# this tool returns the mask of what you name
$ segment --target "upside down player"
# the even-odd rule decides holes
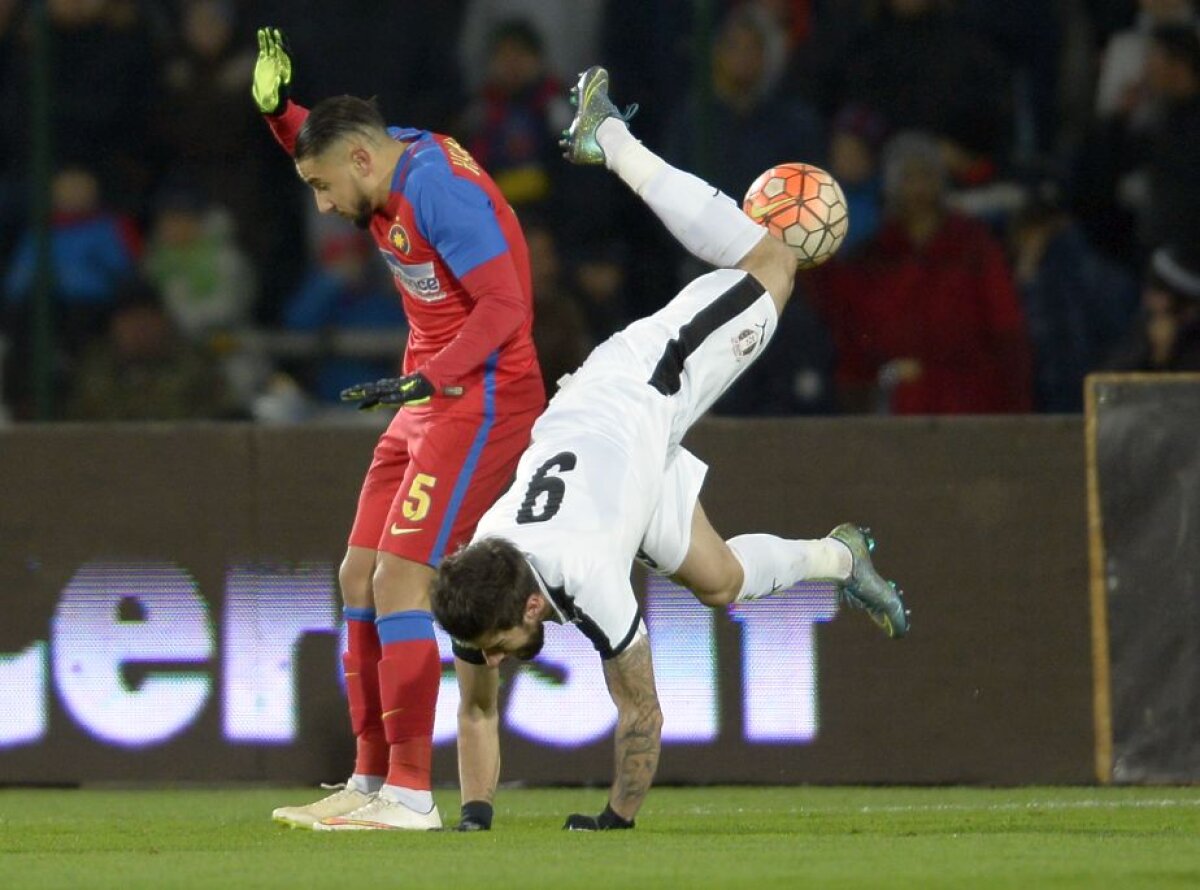
[[[299,175],[313,190],[319,211],[341,214],[372,234],[395,279],[410,324],[401,377],[390,381],[386,394],[362,389],[342,394],[367,406],[401,407],[380,439],[364,481],[339,578],[349,641],[343,662],[357,751],[353,774],[344,787],[311,805],[278,808],[272,816],[283,824],[327,830],[439,828],[442,821],[430,795],[432,734],[441,670],[430,611],[429,586],[441,557],[469,538],[478,519],[507,483],[545,397],[531,335],[532,299],[527,250],[515,214],[487,175],[453,139],[417,129],[387,128],[372,103],[346,96],[324,100],[309,111],[287,98],[293,67],[278,29],[261,29],[252,93],[275,137],[294,158]]]
[[[635,553],[691,590],[703,604],[714,607],[757,599],[801,580],[834,580],[847,603],[865,609],[890,637],[904,636],[909,626],[902,596],[873,569],[867,532],[846,522],[819,540],[789,540],[759,533],[723,540],[710,524],[698,499],[706,466],[679,445],[686,431],[762,352],[792,291],[797,262],[791,251],[752,222],[730,199],[690,174],[672,168],[634,139],[607,95],[607,72],[595,67],[582,74],[573,94],[580,109],[562,144],[569,161],[609,166],[639,195],[692,253],[720,269],[697,278],[656,314],[635,323],[597,348],[556,395],[536,425],[512,486],[481,519],[472,544],[441,561],[433,587],[433,611],[454,639],[462,701],[479,712],[496,714],[497,666],[504,657],[533,658],[542,646],[544,621],[574,624],[590,638],[603,660],[604,676],[618,712],[615,743],[616,769],[607,806],[598,816],[571,814],[564,828],[586,830],[631,828],[658,766],[661,722],[649,644],[628,576]],[[489,828],[499,767],[496,718],[488,736],[473,732],[458,739],[464,830]]]

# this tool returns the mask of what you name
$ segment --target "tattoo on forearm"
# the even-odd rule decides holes
[[[651,653],[648,641],[644,636],[617,658],[605,665],[605,676],[611,694],[618,707],[619,717],[615,740],[615,772],[611,795],[612,807],[627,818],[632,818],[639,808],[652,783],[659,759],[662,718],[655,686]]]

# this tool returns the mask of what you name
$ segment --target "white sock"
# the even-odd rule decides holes
[[[607,166],[641,197],[681,244],[699,259],[719,268],[734,268],[764,236],[766,231],[751,220],[731,198],[698,177],[673,167],[647,148],[631,134],[624,121],[611,116],[597,127],[597,141],[604,150]]]
[[[433,807],[433,798],[430,790],[417,790],[389,784],[384,784],[379,792],[381,796],[391,801],[399,803],[418,813],[429,813]]]
[[[354,773],[348,782],[348,786],[364,794],[373,794],[378,792],[384,783],[386,777]]]
[[[744,580],[736,601],[743,602],[757,599],[806,580],[843,580],[850,576],[853,558],[848,548],[841,542],[831,538],[812,540],[791,540],[765,534],[749,534],[735,537],[727,542],[744,569]]]

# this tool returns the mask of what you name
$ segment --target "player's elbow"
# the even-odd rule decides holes
[[[635,708],[628,709],[620,715],[619,723],[622,735],[637,736],[644,739],[657,741],[661,736],[663,721],[663,714],[657,698],[650,701],[642,702]]]

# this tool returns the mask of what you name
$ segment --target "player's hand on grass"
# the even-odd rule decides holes
[[[261,113],[268,115],[278,114],[284,109],[292,80],[292,64],[287,48],[287,42],[279,29],[267,27],[257,30],[258,54],[253,74],[252,95]]]
[[[479,831],[488,831],[491,827],[493,816],[493,808],[491,804],[485,801],[468,801],[461,806],[460,821],[455,830],[460,832]]]
[[[359,402],[358,406],[359,410],[368,410],[391,407],[396,408],[408,405],[420,405],[429,402],[435,392],[433,385],[419,372],[402,377],[396,378],[387,378],[355,385],[342,391],[340,397],[342,401]]]
[[[598,816],[590,816],[582,814],[572,814],[568,817],[562,829],[573,831],[589,831],[631,829],[635,827],[635,821],[625,819],[615,812],[609,803]]]

